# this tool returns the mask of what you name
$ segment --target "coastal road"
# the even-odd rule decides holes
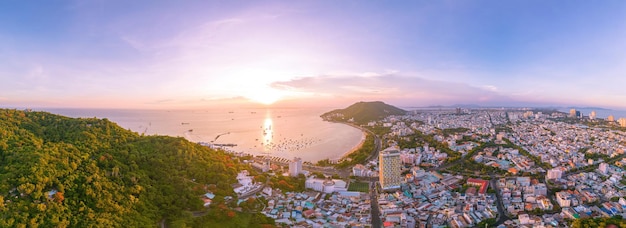
[[[333,167],[323,167],[311,165],[304,165],[303,163],[303,169],[308,171],[311,172],[318,172],[323,174],[332,176],[333,175],[337,175],[343,178],[347,178],[349,177],[351,173],[351,169],[347,169],[339,170]],[[271,164],[275,164],[281,166],[288,167],[290,163],[279,161],[274,160],[270,161]],[[252,159],[258,162],[264,162],[263,158],[259,157],[255,157]]]
[[[331,122],[342,123],[348,125],[361,130],[362,131],[366,132],[374,137],[374,140],[375,146],[370,156],[366,161],[368,161],[379,158],[378,157],[378,154],[381,149],[381,141],[380,137],[373,132],[368,129],[361,126],[346,122],[339,122],[333,121]]]

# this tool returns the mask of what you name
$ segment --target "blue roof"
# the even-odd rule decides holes
[[[48,197],[53,197],[58,191],[54,189],[48,192]]]
[[[599,209],[601,209],[601,210],[612,216],[613,214],[614,213],[609,210],[603,207]]]
[[[210,199],[212,199],[216,196],[212,193],[206,193],[204,196]]]

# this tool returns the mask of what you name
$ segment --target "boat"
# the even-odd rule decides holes
[[[193,132],[193,129],[189,129],[188,132]]]
[[[187,122],[182,122],[181,125],[189,125],[189,123]]]

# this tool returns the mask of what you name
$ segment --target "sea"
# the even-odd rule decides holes
[[[585,116],[589,116],[592,111],[596,111],[596,116],[599,118],[606,119],[608,116],[613,115],[615,119],[616,120],[620,118],[626,118],[626,111],[624,110],[600,109],[602,108],[593,109],[595,108],[575,108],[576,110],[581,112],[581,114]],[[559,108],[558,111],[563,112],[569,114],[570,109],[572,108]]]
[[[165,135],[177,137],[183,137],[192,142],[202,142],[216,144],[236,144],[236,146],[223,147],[229,151],[255,155],[264,155],[289,159],[298,157],[305,161],[314,162],[325,159],[337,159],[356,148],[366,138],[362,131],[344,124],[323,121],[320,115],[331,109],[303,108],[242,108],[226,110],[222,109],[192,110],[130,110],[108,109],[47,109],[41,110],[69,117],[98,118],[107,118],[122,127],[141,134],[150,135]]]

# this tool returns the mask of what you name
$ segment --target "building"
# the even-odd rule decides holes
[[[481,179],[469,178],[468,177],[467,183],[468,185],[475,186],[479,187],[478,193],[483,195],[486,193],[489,183],[489,181]]]
[[[293,161],[289,163],[289,175],[293,177],[298,176],[301,172],[302,174],[302,162],[301,158],[295,157]]]
[[[573,118],[577,117],[576,112],[577,112],[576,109],[571,109],[569,113],[569,117],[572,118]]]
[[[608,170],[608,164],[606,163],[600,163],[598,170],[603,174],[607,174]]]
[[[589,116],[590,119],[593,120],[595,119],[597,115],[596,111],[592,111]]]
[[[384,190],[399,188],[402,181],[401,170],[402,166],[400,156],[400,152],[393,148],[389,148],[380,152],[379,157],[379,179],[381,186]]]
[[[572,196],[568,193],[566,191],[563,191],[555,193],[556,200],[560,207],[570,207],[571,203],[571,200]]]
[[[626,127],[626,118],[620,118],[619,120],[618,118],[618,123],[619,123],[621,127]]]
[[[609,115],[607,118],[607,121],[611,122],[615,121],[615,119],[613,115]]]
[[[348,186],[346,182],[341,180],[335,179],[324,179],[314,178],[310,178],[305,181],[305,187],[309,189],[313,189],[313,190],[326,193],[339,192],[343,192],[347,191]]]
[[[560,179],[562,176],[562,170],[558,168],[555,168],[548,170],[547,175],[547,179]]]
[[[366,167],[360,164],[358,164],[354,166],[352,170],[353,171],[353,175],[359,177],[372,177],[376,176],[377,173],[374,171],[372,171]]]

